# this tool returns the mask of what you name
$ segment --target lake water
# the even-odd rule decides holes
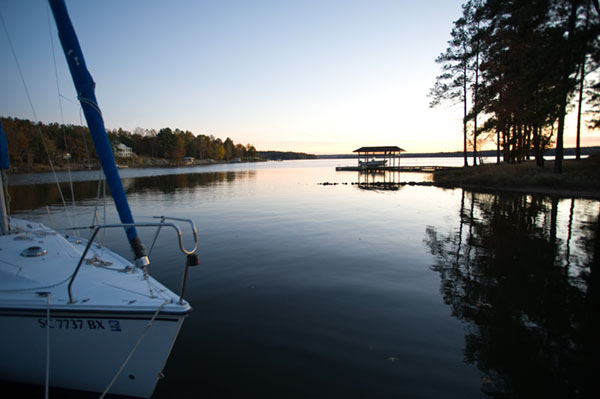
[[[335,166],[352,164],[352,160],[318,160],[219,165],[176,169],[123,169],[124,183],[134,215],[140,223],[157,214],[194,219],[199,230],[201,266],[191,269],[185,296],[195,309],[185,322],[155,393],[154,398],[294,397],[305,398],[376,398],[585,397],[595,393],[595,376],[591,371],[598,352],[598,264],[600,260],[600,201],[508,194],[494,194],[406,185],[395,190],[365,189],[355,184],[362,178],[355,172],[335,172]],[[55,184],[43,184],[46,175],[11,176],[12,215],[44,222],[57,228],[91,224],[99,185],[85,177],[98,172],[74,173],[77,211],[67,218]],[[150,270],[153,276],[178,293],[184,258],[167,234],[152,254]],[[390,177],[398,181],[427,181],[429,175],[404,173]],[[106,243],[125,255],[129,252],[120,237],[105,237]],[[99,217],[117,221],[111,205],[98,210]],[[453,160],[418,160],[423,164],[463,162],[459,157]],[[63,182],[64,196],[70,201],[69,185]],[[151,232],[143,240],[151,243]]]

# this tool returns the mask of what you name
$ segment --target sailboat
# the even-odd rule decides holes
[[[63,235],[41,224],[13,218],[7,214],[4,198],[4,188],[0,178],[0,303],[0,379],[24,383],[54,387],[138,397],[151,397],[184,320],[191,310],[191,306],[183,297],[188,268],[198,263],[196,252],[198,245],[196,228],[191,220],[162,217],[155,223],[138,223],[134,222],[117,169],[94,92],[95,85],[86,64],[63,0],[49,0],[66,58],[97,153],[122,223],[92,226],[89,239]],[[148,275],[149,256],[137,233],[138,228],[156,229],[155,241],[161,229],[173,229],[177,232],[173,243],[182,250],[182,280],[178,295]],[[134,255],[131,261],[97,244],[95,238],[99,232],[124,229]],[[182,222],[189,223],[194,239],[194,249],[185,249],[180,226]],[[0,167],[9,168],[4,133],[0,127]]]

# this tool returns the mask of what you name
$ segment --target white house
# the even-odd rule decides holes
[[[133,151],[132,153],[132,148],[127,146],[122,143],[117,143],[119,144],[115,144],[113,149],[114,151],[115,157],[123,158],[127,158],[132,157]]]

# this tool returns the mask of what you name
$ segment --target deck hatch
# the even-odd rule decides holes
[[[36,257],[45,255],[48,251],[38,246],[33,246],[25,249],[21,252],[21,255],[25,257]]]

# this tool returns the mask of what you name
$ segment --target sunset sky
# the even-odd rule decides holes
[[[362,145],[398,145],[412,153],[462,150],[461,106],[444,105],[432,111],[427,94],[440,70],[434,60],[446,47],[453,21],[460,17],[462,0],[393,1],[181,1],[104,0],[104,1],[66,1],[91,73],[97,83],[97,95],[107,128],[121,128],[131,131],[137,127],[157,129],[171,127],[254,145],[260,150],[289,150],[320,154],[349,153]],[[56,76],[62,97],[64,123],[80,124],[79,107],[53,22],[49,20],[49,8],[44,0],[0,0],[0,9],[22,69],[39,121],[61,123]],[[0,115],[34,119],[3,28],[0,32],[0,50],[3,55],[0,67]],[[600,132],[584,132],[583,145],[600,145]],[[570,116],[565,146],[574,145],[575,120]],[[57,67],[56,75],[52,54],[53,46]]]

